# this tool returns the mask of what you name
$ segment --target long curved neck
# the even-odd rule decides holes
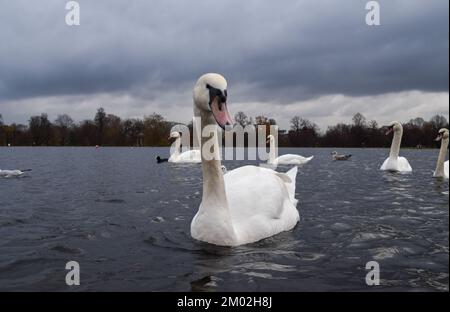
[[[444,164],[446,157],[447,151],[449,144],[449,139],[443,139],[441,145],[440,151],[437,163],[437,165],[435,173],[436,176],[444,176]]]
[[[174,150],[173,156],[178,156],[180,155],[181,143],[181,138],[179,137],[177,137],[175,143],[174,142],[175,146],[175,152]]]
[[[269,163],[275,162],[274,161],[276,157],[275,144],[275,143],[273,139],[270,139],[269,156]]]
[[[394,159],[397,158],[398,158],[400,150],[402,137],[403,133],[403,130],[401,130],[395,132],[394,135],[390,151],[390,155],[389,157]]]
[[[205,112],[201,112],[195,111],[196,117],[200,117],[201,123],[201,151],[202,163],[203,185],[203,189],[202,204],[200,209],[212,211],[216,210],[220,210],[229,214],[228,205],[220,158],[220,153],[217,130],[215,130],[207,134],[203,133],[203,128],[206,126],[215,126],[214,118]],[[208,155],[204,154],[208,151]]]

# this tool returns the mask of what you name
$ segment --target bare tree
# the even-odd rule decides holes
[[[97,112],[94,119],[95,124],[97,128],[97,144],[101,145],[102,143],[103,135],[106,119],[106,113],[104,109],[100,107],[97,111]]]
[[[301,120],[302,119],[298,116],[294,116],[291,120],[290,122],[291,126],[291,130],[294,131],[300,131],[301,129],[301,124],[300,126]]]
[[[439,130],[439,129],[448,127],[448,123],[447,119],[443,116],[439,115],[436,115],[431,118],[430,122],[435,130]]]
[[[376,120],[372,120],[370,121],[369,122],[368,127],[373,130],[377,130],[379,126],[378,127],[378,122]]]
[[[353,123],[354,126],[359,127],[366,127],[367,123],[366,122],[366,118],[360,113],[356,113],[353,117],[352,119]]]
[[[61,114],[59,115],[58,115],[54,122],[55,125],[59,127],[70,128],[74,125],[74,121],[73,120],[69,115],[65,114]]]
[[[34,145],[49,145],[51,140],[52,132],[52,125],[48,118],[48,114],[43,113],[39,116],[32,116],[29,121],[29,129]]]
[[[70,134],[70,132],[74,125],[74,121],[73,120],[69,115],[65,114],[60,114],[62,115],[58,115],[54,122],[54,123],[58,137],[58,141],[60,145],[64,146],[69,144]]]
[[[409,123],[414,126],[420,128],[424,126],[425,122],[426,121],[422,118],[420,117],[416,117],[418,118],[411,119]]]
[[[255,117],[255,121],[256,125],[267,125],[268,123],[268,118],[263,115],[262,115]]]
[[[244,112],[240,111],[236,113],[234,117],[235,122],[244,128],[251,123],[248,117]]]
[[[162,146],[167,144],[167,139],[169,135],[170,127],[169,123],[165,121],[164,117],[155,113],[151,115],[144,118],[144,141],[145,145],[152,146]]]

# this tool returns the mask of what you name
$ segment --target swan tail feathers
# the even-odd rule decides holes
[[[291,180],[294,184],[295,186],[296,176],[298,171],[298,167],[296,166],[293,167],[293,168],[289,170],[286,174]]]
[[[297,206],[298,200],[295,199],[296,179],[298,168],[299,167],[295,166],[286,173],[286,177],[287,175],[291,181],[290,182],[285,184],[288,191],[290,200],[294,206]]]

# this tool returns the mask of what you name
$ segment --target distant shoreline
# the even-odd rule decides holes
[[[137,148],[135,149],[142,148],[170,148],[170,146],[102,146],[98,147],[94,146],[9,146],[11,147],[5,146],[0,146],[0,148],[8,149],[15,148],[88,148],[93,149],[116,148]],[[288,147],[278,147],[281,149],[299,148],[310,149],[344,149],[348,150],[355,149],[363,149],[367,150],[372,149],[388,149],[391,147],[335,147],[337,146],[331,147],[302,147],[290,146]],[[426,147],[421,148],[407,147],[402,147],[402,150],[436,150],[440,148],[438,146],[434,148]],[[237,147],[233,147],[234,150]],[[246,146],[245,149],[249,149]]]

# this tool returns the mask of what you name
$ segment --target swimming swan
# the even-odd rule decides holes
[[[268,164],[275,165],[302,165],[307,163],[315,157],[313,156],[307,158],[299,155],[292,154],[288,154],[277,157],[276,158],[275,149],[275,138],[272,134],[267,137],[269,143],[270,143],[269,155]]]
[[[217,131],[217,125],[223,128],[232,125],[231,118],[227,110],[227,82],[220,74],[207,74],[199,78],[195,86],[193,95],[194,103],[194,115],[201,120],[202,133],[201,140],[203,183],[202,201],[198,211],[191,223],[191,234],[194,239],[221,246],[236,246],[254,242],[294,228],[300,218],[296,206],[295,191],[297,166],[285,174],[266,168],[254,166],[245,166],[229,171],[224,176],[222,172]],[[212,131],[205,131],[213,126]]]
[[[0,168],[0,177],[10,178],[11,177],[17,177],[21,176],[27,172],[31,171],[31,169],[21,170],[1,170]]]
[[[449,179],[449,161],[445,161],[446,156],[449,143],[449,130],[444,128],[439,131],[439,134],[435,141],[441,141],[441,146],[439,155],[435,172],[434,173],[434,177],[444,178]]]
[[[394,121],[389,125],[386,135],[388,135],[392,132],[394,132],[394,135],[390,151],[390,154],[381,167],[380,170],[388,171],[401,172],[411,172],[412,169],[407,159],[403,157],[399,157],[401,143],[403,132],[403,128],[400,122]]]
[[[179,133],[180,132],[173,132],[170,134],[170,138],[175,139],[175,150],[174,152],[168,160],[168,162],[173,163],[200,163],[201,161],[201,154],[199,150],[190,150],[182,153],[180,152],[181,148],[181,137]]]

